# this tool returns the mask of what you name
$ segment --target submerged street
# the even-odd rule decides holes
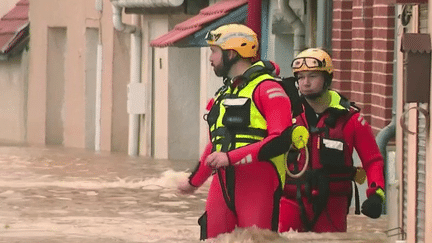
[[[137,242],[179,243],[198,242],[199,234],[197,219],[203,213],[208,187],[208,182],[193,195],[187,196],[180,196],[175,193],[176,184],[179,179],[188,175],[189,169],[194,167],[196,161],[181,161],[155,160],[141,157],[133,158],[124,154],[96,153],[78,149],[68,149],[52,147],[24,147],[2,146],[0,150],[0,223],[0,242],[86,243]],[[300,242],[365,242],[386,242],[388,236],[383,232],[387,229],[386,214],[375,221],[364,216],[349,215],[348,233],[324,234],[290,232],[281,234],[255,229],[240,230],[218,237],[214,242]]]

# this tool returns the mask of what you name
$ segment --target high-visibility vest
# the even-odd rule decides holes
[[[255,89],[263,80],[274,80],[273,76],[266,74],[261,74],[250,81],[233,89],[229,88],[221,92],[216,96],[214,105],[207,116],[207,121],[209,125],[211,140],[213,144],[213,151],[220,151],[225,152],[251,144],[263,140],[267,135],[267,123],[265,119],[258,109],[252,97]],[[271,161],[278,172],[282,187],[285,178],[285,155],[282,154],[271,159]],[[262,65],[262,62],[258,62],[253,65]]]

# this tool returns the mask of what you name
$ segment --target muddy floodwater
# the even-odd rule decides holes
[[[198,242],[199,230],[197,219],[203,213],[209,184],[208,182],[193,195],[187,196],[178,196],[175,190],[178,179],[189,175],[189,169],[194,167],[196,161],[180,161],[158,160],[140,157],[134,158],[125,154],[99,153],[77,149],[67,149],[55,147],[26,147],[0,146],[0,242],[85,243],[141,242],[150,243],[183,243]],[[288,232],[281,234],[259,229],[237,229],[233,233],[222,235],[210,242],[234,242],[238,243],[273,242],[387,242],[387,215],[375,220],[362,216],[350,214],[348,220],[348,233],[326,234]]]

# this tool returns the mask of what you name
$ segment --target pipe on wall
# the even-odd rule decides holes
[[[140,28],[139,23],[140,25],[139,16],[134,14],[132,19],[133,25],[128,25],[122,22],[122,12],[123,8],[113,5],[113,25],[116,30],[121,31],[132,34],[131,39],[130,70],[130,83],[140,83],[141,79],[141,66],[142,46],[141,48],[142,37]],[[129,121],[128,144],[128,154],[131,156],[138,156],[139,134],[139,114],[129,114]]]
[[[376,141],[384,160],[384,163],[386,163],[387,152],[386,148],[388,143],[390,139],[396,136],[396,114],[397,92],[397,56],[399,43],[398,42],[398,34],[395,30],[394,37],[395,39],[394,44],[394,48],[393,71],[393,76],[392,93],[393,91],[392,100],[392,118],[390,123],[385,127],[379,131],[376,137]],[[396,9],[395,18],[396,19],[398,18],[398,14]]]
[[[285,20],[290,24],[294,30],[294,56],[297,56],[305,47],[305,27],[301,20],[300,19],[289,5],[289,1],[285,0],[278,0],[278,5],[279,9],[283,15]]]
[[[102,65],[103,55],[102,53],[103,49],[101,31],[102,33],[101,27],[102,27],[101,23],[101,19],[103,8],[103,4],[102,0],[95,0],[95,8],[99,13],[99,30],[97,50],[96,71],[96,89],[95,112],[95,147],[95,151],[99,152],[101,149],[101,105],[102,73]]]
[[[393,91],[392,100],[392,117],[391,121],[387,126],[380,130],[376,136],[376,142],[378,146],[384,161],[384,172],[386,184],[386,190],[390,189],[389,186],[390,186],[388,178],[392,177],[396,178],[396,172],[390,165],[387,160],[387,146],[390,140],[396,137],[396,123],[397,92],[398,66],[397,53],[399,52],[398,48],[400,44],[397,31],[395,31],[394,36],[394,49],[393,72],[392,93]],[[391,210],[393,205],[390,205],[389,197],[386,197],[386,205],[384,213],[387,213],[387,208]],[[399,14],[396,7],[395,10],[395,19],[398,19]]]
[[[101,41],[98,42],[97,48],[96,79],[96,90],[95,111],[95,151],[98,151],[97,152],[101,150],[101,103],[102,97],[101,99],[102,79],[102,59],[103,61],[102,50],[103,50]]]
[[[141,79],[141,59],[142,47],[141,42],[142,40],[141,31],[137,31],[132,33],[131,40],[131,52],[130,75],[130,83],[140,83]],[[139,138],[139,114],[129,114],[129,123],[128,146],[128,154],[132,156],[138,156]],[[132,20],[133,24],[138,27],[140,24],[140,20],[138,15],[133,15]]]
[[[113,5],[113,23],[114,27],[116,30],[128,33],[131,33],[140,32],[140,30],[137,26],[131,25],[126,24],[122,22],[122,14],[123,8],[115,5]]]
[[[332,23],[332,13],[333,5],[332,1],[317,1],[317,37],[316,39],[317,43],[316,47],[321,47],[328,51],[331,51],[332,33],[332,24],[328,25],[327,23]]]
[[[393,115],[391,122],[378,133],[376,137],[376,141],[384,160],[385,165],[387,162],[387,152],[386,148],[388,143],[391,139],[395,137],[396,133],[396,126],[395,115]]]

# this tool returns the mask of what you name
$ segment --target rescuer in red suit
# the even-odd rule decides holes
[[[337,92],[329,89],[331,84],[333,73],[332,61],[329,55],[321,49],[311,48],[300,53],[292,62],[293,75],[298,79],[298,86],[303,102],[303,112],[295,120],[296,125],[304,125],[310,133],[308,144],[308,161],[306,161],[306,153],[301,150],[299,154],[289,153],[287,165],[291,176],[287,176],[286,183],[280,205],[279,231],[282,232],[290,230],[320,232],[347,232],[347,216],[352,196],[352,185],[357,175],[358,180],[363,169],[353,167],[352,150],[356,149],[367,177],[368,187],[366,192],[367,198],[360,209],[362,213],[372,218],[378,218],[381,214],[382,204],[385,200],[383,168],[383,158],[377,145],[370,126],[360,113],[356,106]],[[357,202],[356,213],[360,214]],[[356,192],[358,200],[357,186]]]
[[[211,50],[210,61],[217,76],[224,78],[224,84],[218,91],[214,99],[209,105],[209,111],[205,118],[209,126],[210,134],[210,140],[203,153],[196,168],[188,179],[179,183],[178,190],[184,194],[192,193],[206,181],[209,177],[213,177],[209,190],[206,206],[206,211],[199,221],[201,228],[201,240],[213,238],[222,233],[229,233],[237,227],[248,227],[255,226],[259,228],[278,231],[279,203],[285,179],[285,153],[290,142],[292,122],[290,100],[280,84],[274,78],[272,74],[277,68],[269,62],[260,61],[254,62],[258,49],[258,41],[255,33],[249,28],[243,25],[235,24],[228,24],[220,27],[208,33],[206,38]]]

